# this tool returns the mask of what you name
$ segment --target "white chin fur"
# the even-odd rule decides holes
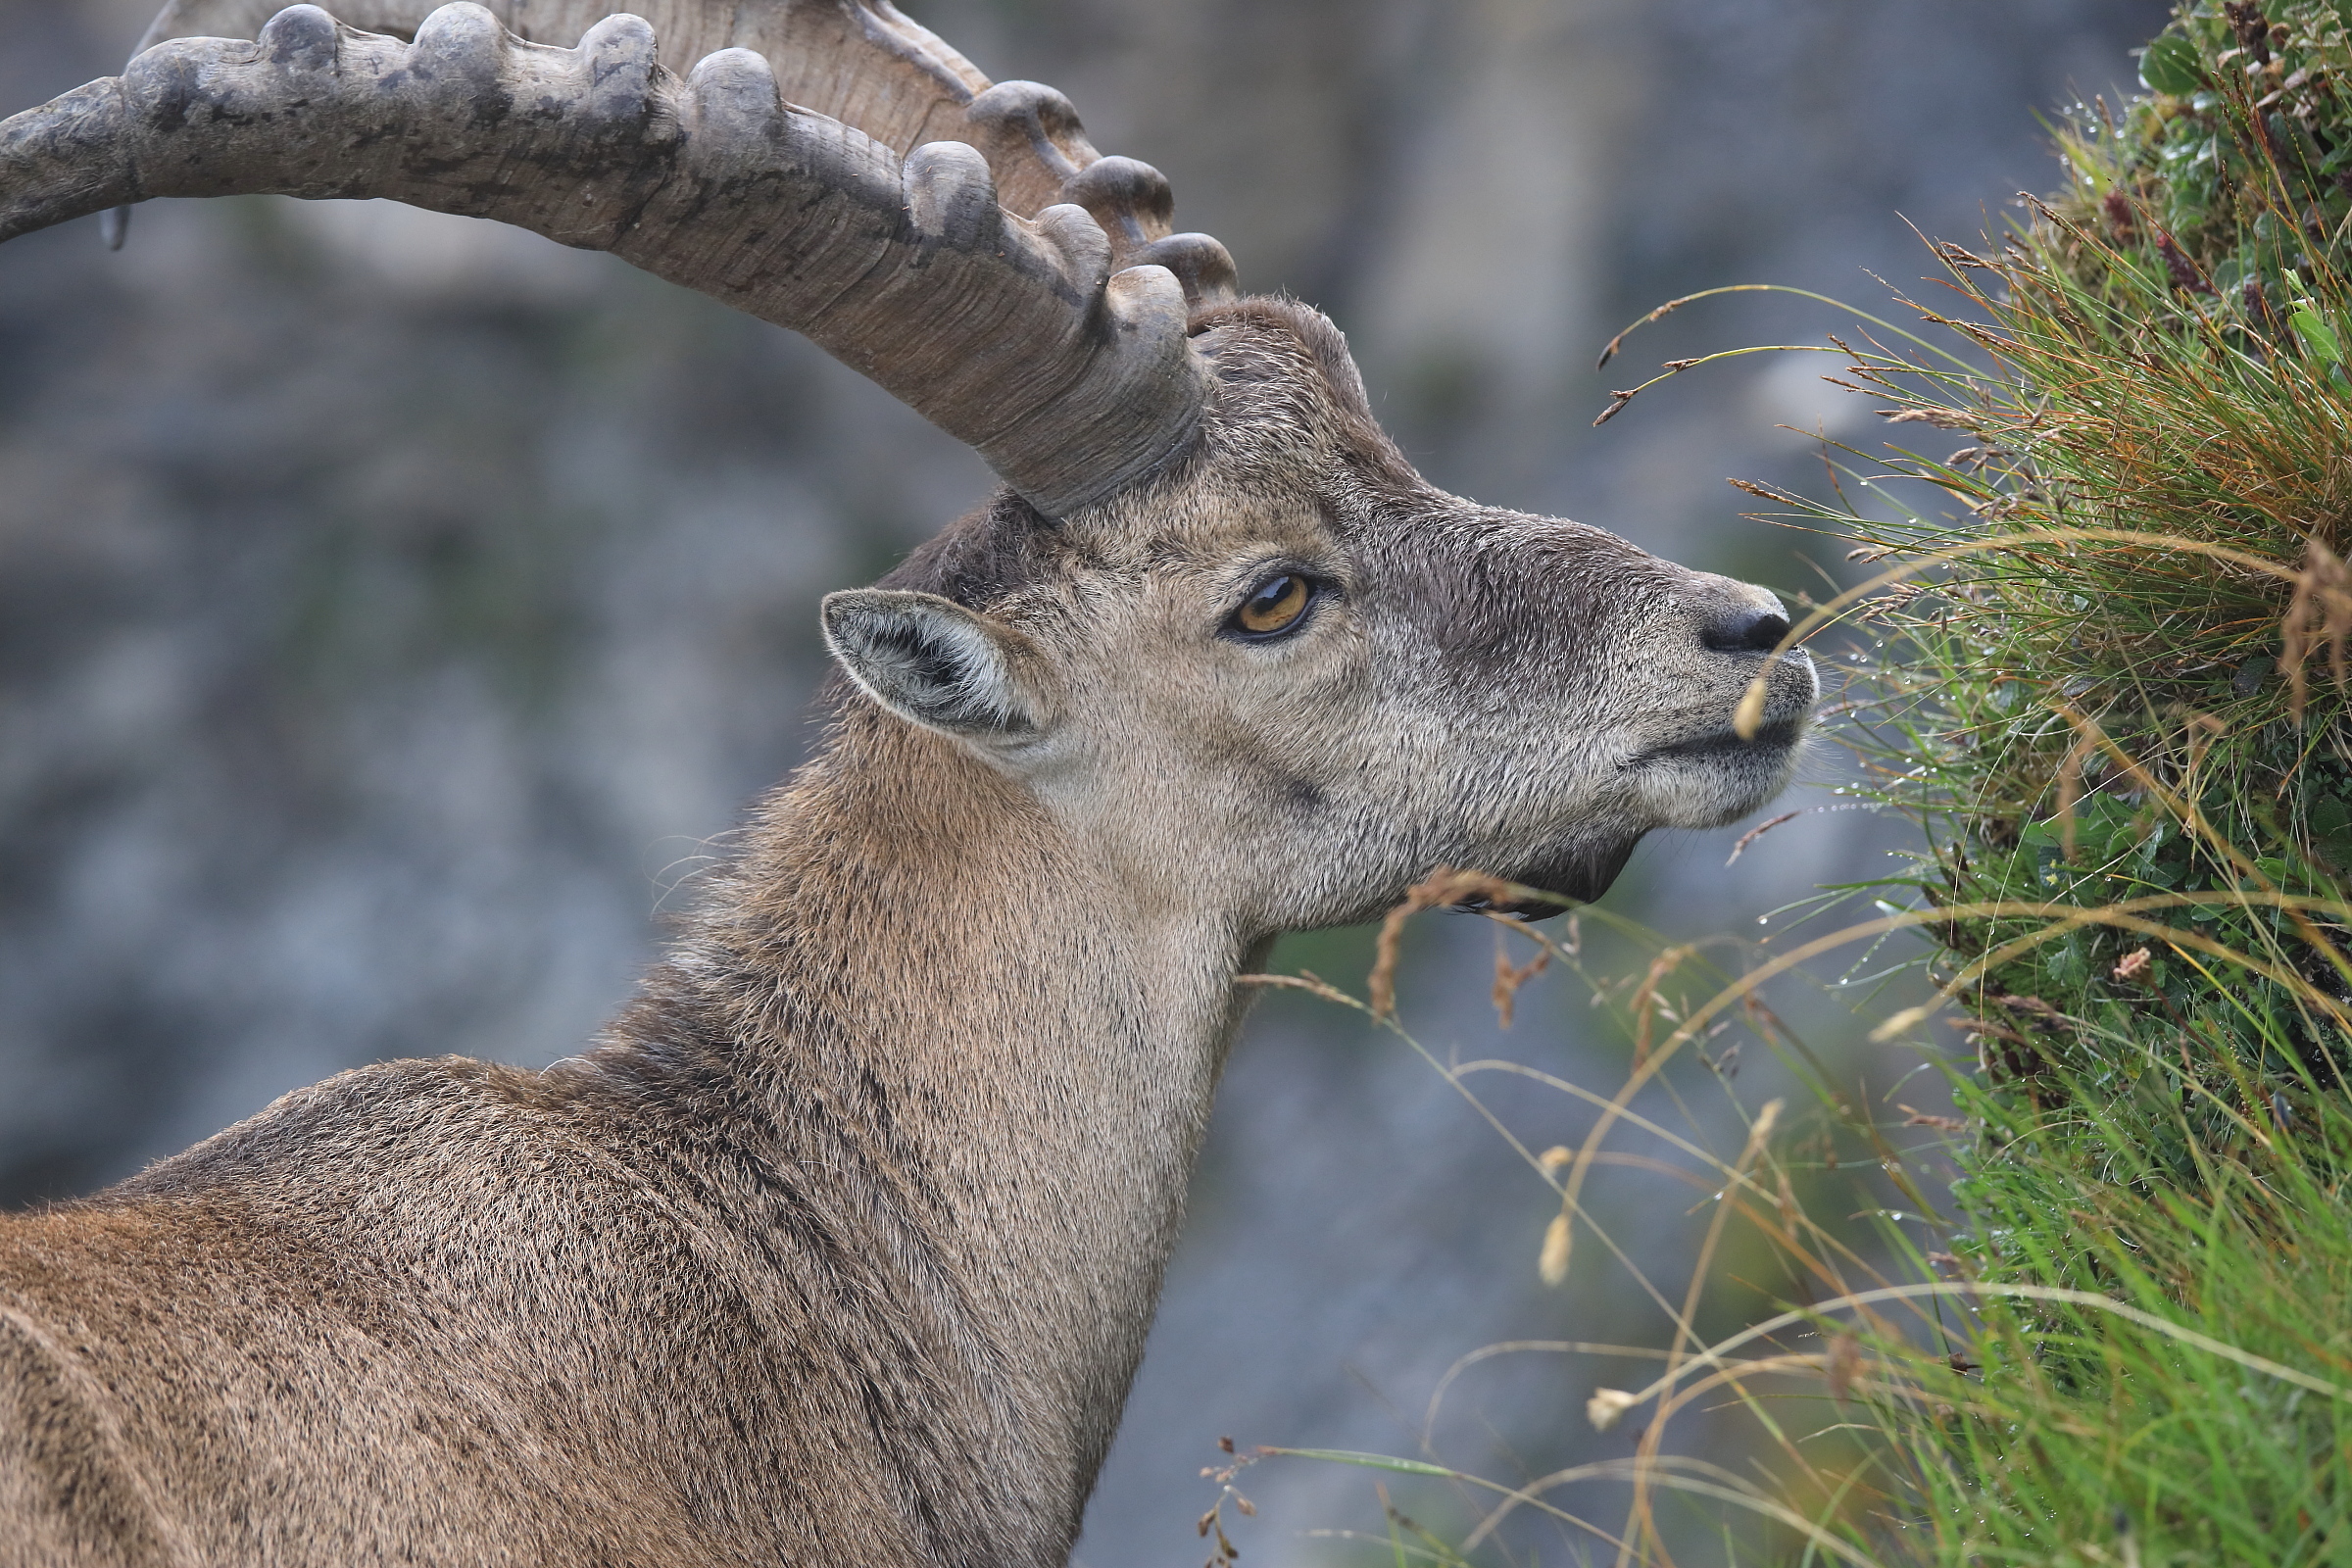
[[[1773,759],[1746,754],[1664,760],[1651,765],[1642,782],[1642,795],[1662,826],[1704,830],[1725,825],[1768,804],[1788,787],[1795,765],[1797,746],[1788,746]]]

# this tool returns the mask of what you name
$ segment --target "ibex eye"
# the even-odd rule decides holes
[[[1255,588],[1233,614],[1231,628],[1250,638],[1269,638],[1291,631],[1301,622],[1314,599],[1313,585],[1307,577],[1295,571],[1276,574]]]

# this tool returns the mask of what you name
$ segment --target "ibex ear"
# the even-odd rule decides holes
[[[918,724],[980,744],[1026,741],[1042,731],[1048,708],[1041,686],[1042,655],[1024,635],[939,596],[914,592],[863,589],[832,593],[822,603],[822,625],[831,653],[858,684],[889,710]]]

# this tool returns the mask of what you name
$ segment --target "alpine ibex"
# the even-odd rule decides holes
[[[244,0],[172,0],[128,70],[0,123],[0,238],[159,196],[252,192],[397,199],[597,248],[808,335],[985,455],[1005,486],[874,587],[827,599],[824,631],[845,674],[823,753],[758,808],[742,854],[594,1052],[536,1073],[458,1059],[387,1063],[328,1080],[107,1192],[0,1223],[0,1563],[1049,1564],[1064,1560],[1138,1360],[1219,1070],[1250,992],[1237,984],[1280,932],[1369,918],[1444,862],[1592,899],[1651,828],[1721,824],[1779,791],[1816,690],[1802,654],[1765,662],[1788,625],[1770,594],[1655,560],[1600,529],[1480,508],[1425,484],[1377,428],[1340,333],[1310,309],[1238,295],[1223,247],[1171,229],[1167,184],[1146,165],[1095,154],[1065,100],[1035,83],[996,83],[882,0],[652,0],[650,23],[586,0],[351,1],[350,21]],[[1734,706],[1761,671],[1768,699],[1752,740],[1734,733]]]

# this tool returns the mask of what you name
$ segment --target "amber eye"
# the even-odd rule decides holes
[[[1311,582],[1298,572],[1284,572],[1271,577],[1255,589],[1235,612],[1231,622],[1235,629],[1250,637],[1270,637],[1289,631],[1299,623],[1314,600]]]

